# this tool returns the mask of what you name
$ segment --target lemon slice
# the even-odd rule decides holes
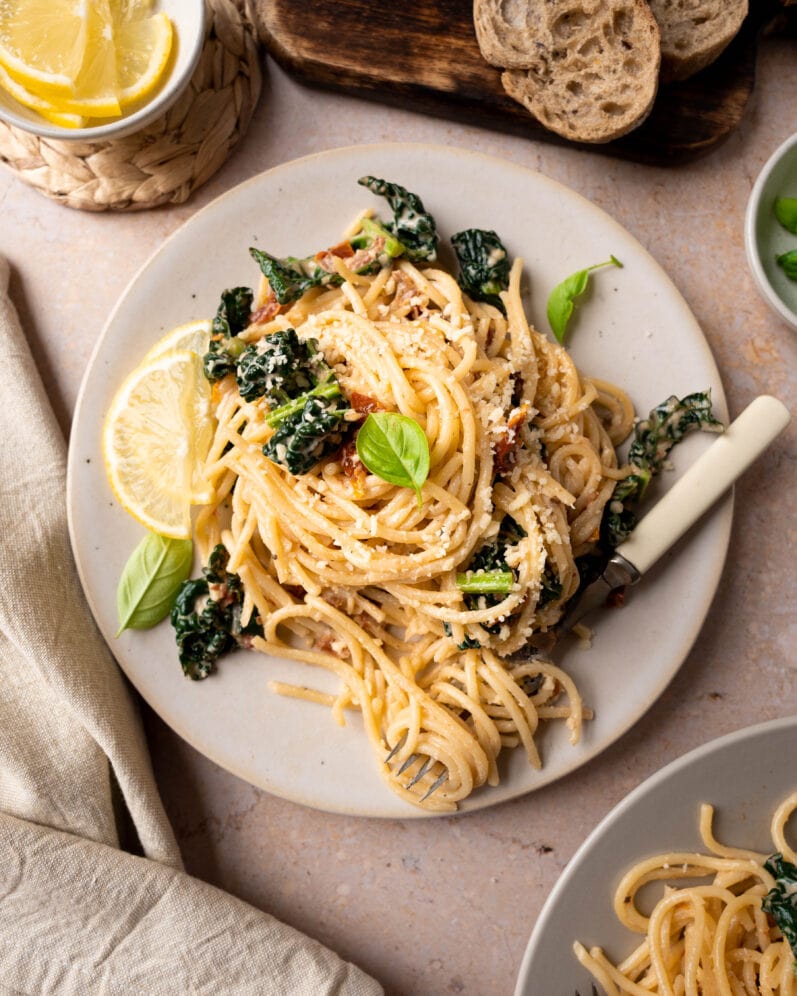
[[[152,12],[154,4],[154,0],[110,0],[111,11],[114,22],[116,25],[125,20],[130,20],[148,17]]]
[[[54,97],[53,101],[59,111],[93,117],[114,117],[122,114],[118,97],[116,45],[110,8],[109,0],[91,0],[87,25],[87,39],[84,59],[75,81],[73,95],[66,97]]]
[[[47,100],[30,92],[12,77],[8,73],[0,63],[0,87],[22,105],[36,112],[44,118],[61,127],[74,128],[86,127],[87,122],[84,116],[60,112]]]
[[[211,501],[212,491],[203,479],[202,469],[213,435],[213,422],[210,412],[210,386],[203,373],[201,357],[188,350],[170,350],[134,369],[117,392],[105,419],[102,442],[106,470],[111,487],[123,508],[149,529],[168,537],[189,538],[191,534],[190,506]]]
[[[117,24],[115,32],[116,68],[119,104],[124,109],[147,98],[155,90],[165,77],[173,44],[173,31],[171,21],[163,11],[151,17],[125,20]]]
[[[188,350],[195,353],[201,357],[207,352],[212,328],[212,323],[210,319],[198,319],[177,326],[164,335],[145,355],[142,363],[147,363],[166,352],[174,350]]]
[[[32,92],[41,96],[67,96],[72,94],[75,82],[84,60],[88,38],[89,0],[1,0],[0,5],[0,62],[12,77]]]

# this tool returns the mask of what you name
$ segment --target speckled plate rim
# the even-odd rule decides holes
[[[115,588],[122,567],[142,530],[115,505],[102,466],[99,441],[102,418],[117,384],[148,347],[170,326],[214,313],[221,288],[253,280],[246,247],[268,226],[270,250],[281,254],[309,252],[333,241],[358,210],[375,200],[355,182],[365,171],[388,177],[419,193],[445,236],[468,225],[497,228],[511,251],[523,256],[529,278],[533,317],[541,326],[542,296],[567,273],[615,253],[626,266],[609,280],[595,280],[587,308],[572,329],[572,355],[582,369],[626,383],[640,412],[667,396],[711,387],[718,416],[728,418],[722,384],[707,343],[685,301],[657,262],[623,227],[581,195],[526,167],[482,154],[439,145],[390,143],[333,149],[286,163],[248,180],[207,205],[167,239],[135,275],[110,316],[93,353],[78,396],[69,451],[67,493],[69,528],[79,574],[96,621],[118,662],[144,699],[179,735],[212,760],[247,781],[281,797],[326,811],[383,818],[412,818],[429,816],[396,798],[380,779],[357,716],[341,731],[319,707],[268,693],[267,677],[299,683],[308,680],[305,666],[239,653],[208,682],[187,683],[180,673],[168,625],[115,637]],[[655,568],[623,610],[601,619],[593,649],[587,654],[572,648],[567,665],[596,714],[576,747],[571,746],[563,724],[552,724],[539,735],[543,769],[533,770],[519,751],[506,752],[499,786],[476,790],[459,811],[470,812],[523,795],[571,772],[614,742],[647,711],[675,675],[697,636],[718,585],[728,545],[733,505],[730,494]],[[661,485],[667,488],[710,441],[700,433],[681,444],[674,472]],[[647,633],[648,651],[639,661],[637,628]],[[661,621],[662,604],[678,618],[677,627]]]
[[[540,993],[589,994],[592,978],[572,952],[572,942],[578,938],[585,946],[600,945],[616,960],[625,957],[641,939],[618,924],[611,903],[619,878],[639,859],[668,850],[704,850],[698,831],[699,805],[706,801],[715,806],[715,835],[720,842],[766,852],[769,846],[769,818],[779,800],[797,789],[797,773],[780,747],[789,744],[792,758],[797,750],[797,717],[791,716],[758,723],[718,737],[677,758],[642,782],[606,815],[577,850],[547,898],[530,937],[517,977],[514,996],[536,996]]]

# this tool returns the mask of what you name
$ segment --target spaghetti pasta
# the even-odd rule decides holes
[[[533,766],[541,766],[536,734],[542,721],[565,721],[575,744],[587,711],[566,671],[541,658],[518,662],[511,655],[554,626],[580,582],[576,560],[595,546],[603,511],[625,469],[619,466],[615,448],[631,429],[634,411],[626,395],[613,385],[581,375],[566,350],[537,332],[527,321],[521,297],[522,261],[514,261],[500,307],[468,298],[450,272],[401,258],[364,273],[332,249],[325,257],[338,285],[313,286],[292,303],[275,309],[273,289],[264,277],[242,340],[257,349],[276,333],[292,330],[322,354],[349,405],[342,421],[351,435],[307,472],[294,474],[262,451],[274,434],[264,397],[246,400],[234,375],[213,384],[213,412],[218,426],[204,470],[215,494],[195,521],[195,538],[204,562],[220,543],[229,555],[227,570],[240,576],[243,590],[242,621],[257,620],[263,631],[249,640],[254,650],[326,669],[339,677],[340,691],[334,698],[278,682],[274,691],[332,704],[333,716],[342,724],[346,708],[358,709],[380,770],[393,792],[432,811],[450,811],[477,786],[497,783],[499,753],[520,745]],[[369,412],[397,412],[420,425],[429,445],[429,471],[419,494],[371,474],[358,456],[354,434]],[[498,547],[512,585],[499,595],[467,592],[457,578],[480,576],[479,555],[491,545]],[[443,786],[424,798],[442,771],[448,775]],[[424,757],[430,761],[414,784]]]
[[[718,843],[712,830],[714,807],[705,803],[701,807],[699,829],[706,853],[674,852],[660,854],[636,863],[623,877],[614,896],[614,912],[622,924],[645,938],[627,958],[615,965],[598,946],[588,950],[577,940],[573,952],[609,996],[624,994],[690,994],[710,996],[793,996],[797,991],[794,953],[775,921],[761,904],[776,884],[766,854]],[[782,857],[793,864],[796,856],[783,834],[789,817],[797,810],[797,791],[779,805],[771,821],[772,842]],[[667,882],[663,895],[647,917],[637,907],[636,896],[647,882]],[[707,883],[695,884],[698,879],[708,879]]]

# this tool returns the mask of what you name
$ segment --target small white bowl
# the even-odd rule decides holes
[[[797,248],[797,236],[786,230],[778,221],[774,213],[774,202],[777,197],[797,197],[797,133],[785,141],[768,160],[755,182],[748,204],[745,222],[745,246],[749,265],[759,291],[775,313],[793,328],[797,329],[797,281],[790,280],[776,261],[775,256]]]
[[[136,132],[159,117],[175,102],[189,82],[197,65],[203,46],[205,31],[205,0],[158,0],[154,6],[155,11],[162,10],[170,17],[174,30],[173,49],[170,58],[171,67],[168,76],[150,100],[129,114],[85,128],[67,128],[51,123],[14,100],[4,89],[0,88],[0,120],[41,137],[60,140],[97,141],[120,137]]]

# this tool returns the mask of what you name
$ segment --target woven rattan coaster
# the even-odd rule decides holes
[[[0,160],[42,193],[73,208],[92,211],[140,210],[169,203],[182,203],[220,168],[247,129],[261,90],[260,50],[249,0],[206,0],[206,34],[200,61],[186,90],[162,117],[135,134],[99,142],[46,140],[0,121]]]

